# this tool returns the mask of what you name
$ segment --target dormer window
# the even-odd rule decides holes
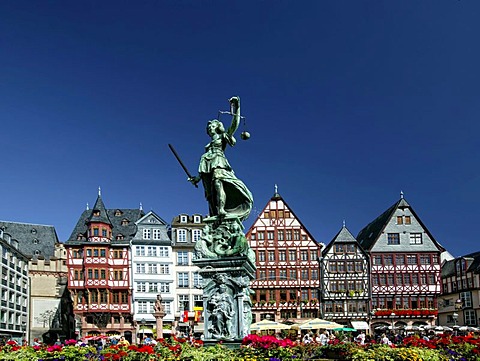
[[[121,221],[121,225],[123,226],[127,226],[129,224],[129,220],[128,219],[124,219]]]
[[[37,231],[34,227],[31,231],[32,234],[36,234],[37,232]]]
[[[100,216],[100,211],[98,210],[94,210],[93,212],[93,216],[98,217]]]
[[[180,218],[180,223],[187,223],[187,216],[185,215],[181,215]]]
[[[124,213],[122,211],[117,209],[117,211],[116,209],[114,215],[118,217],[122,215]]]
[[[39,243],[38,239],[34,238],[36,239],[33,239],[33,244],[38,244]]]
[[[116,236],[116,240],[123,240],[124,239],[124,235],[123,234],[119,234]]]
[[[201,217],[197,215],[196,215],[193,217],[194,223],[200,223],[201,221]]]
[[[41,254],[40,250],[35,250],[34,253],[35,256],[37,256]]]
[[[99,228],[94,228],[93,231],[93,236],[99,236]]]

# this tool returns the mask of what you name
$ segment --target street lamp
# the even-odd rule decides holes
[[[145,318],[142,318],[140,322],[141,324],[141,342],[143,345],[144,333],[145,332],[144,329],[146,321]]]
[[[392,329],[392,335],[394,332],[394,319],[396,315],[393,311],[390,315],[391,319],[392,327],[391,325]]]

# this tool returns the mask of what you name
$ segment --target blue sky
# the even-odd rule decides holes
[[[480,3],[476,1],[273,1],[7,1],[0,3],[0,111],[2,143],[0,190],[0,219],[54,225],[62,241],[67,239],[87,202],[94,204],[98,186],[102,186],[102,196],[108,208],[136,208],[141,201],[146,211],[152,209],[168,222],[178,213],[208,213],[202,190],[191,186],[166,145],[171,142],[194,173],[207,138],[205,124],[228,106],[227,98],[239,94],[251,139],[227,150],[228,157],[237,174],[254,193],[256,213],[264,207],[278,183],[280,193],[318,242],[329,242],[345,222],[354,235],[399,199],[401,190],[439,243],[456,256],[480,250],[474,228],[478,220],[479,191],[480,48],[478,44]],[[245,224],[251,225],[254,215]]]

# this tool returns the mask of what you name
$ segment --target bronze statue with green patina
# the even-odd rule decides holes
[[[195,185],[201,181],[204,187],[205,192],[205,196],[209,205],[209,214],[213,217],[236,217],[241,221],[245,220],[250,213],[253,203],[253,198],[251,193],[242,181],[237,178],[225,155],[226,146],[233,146],[237,143],[234,134],[238,129],[240,122],[240,98],[236,96],[229,99],[230,105],[230,113],[232,116],[232,121],[230,126],[227,130],[222,123],[216,119],[212,120],[207,123],[207,133],[211,139],[205,148],[205,153],[202,155],[198,169],[198,176],[190,177],[189,181]]]

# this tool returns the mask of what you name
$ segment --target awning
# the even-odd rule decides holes
[[[363,321],[351,321],[352,328],[353,328],[357,330],[369,330],[369,326],[368,326],[367,322]]]

